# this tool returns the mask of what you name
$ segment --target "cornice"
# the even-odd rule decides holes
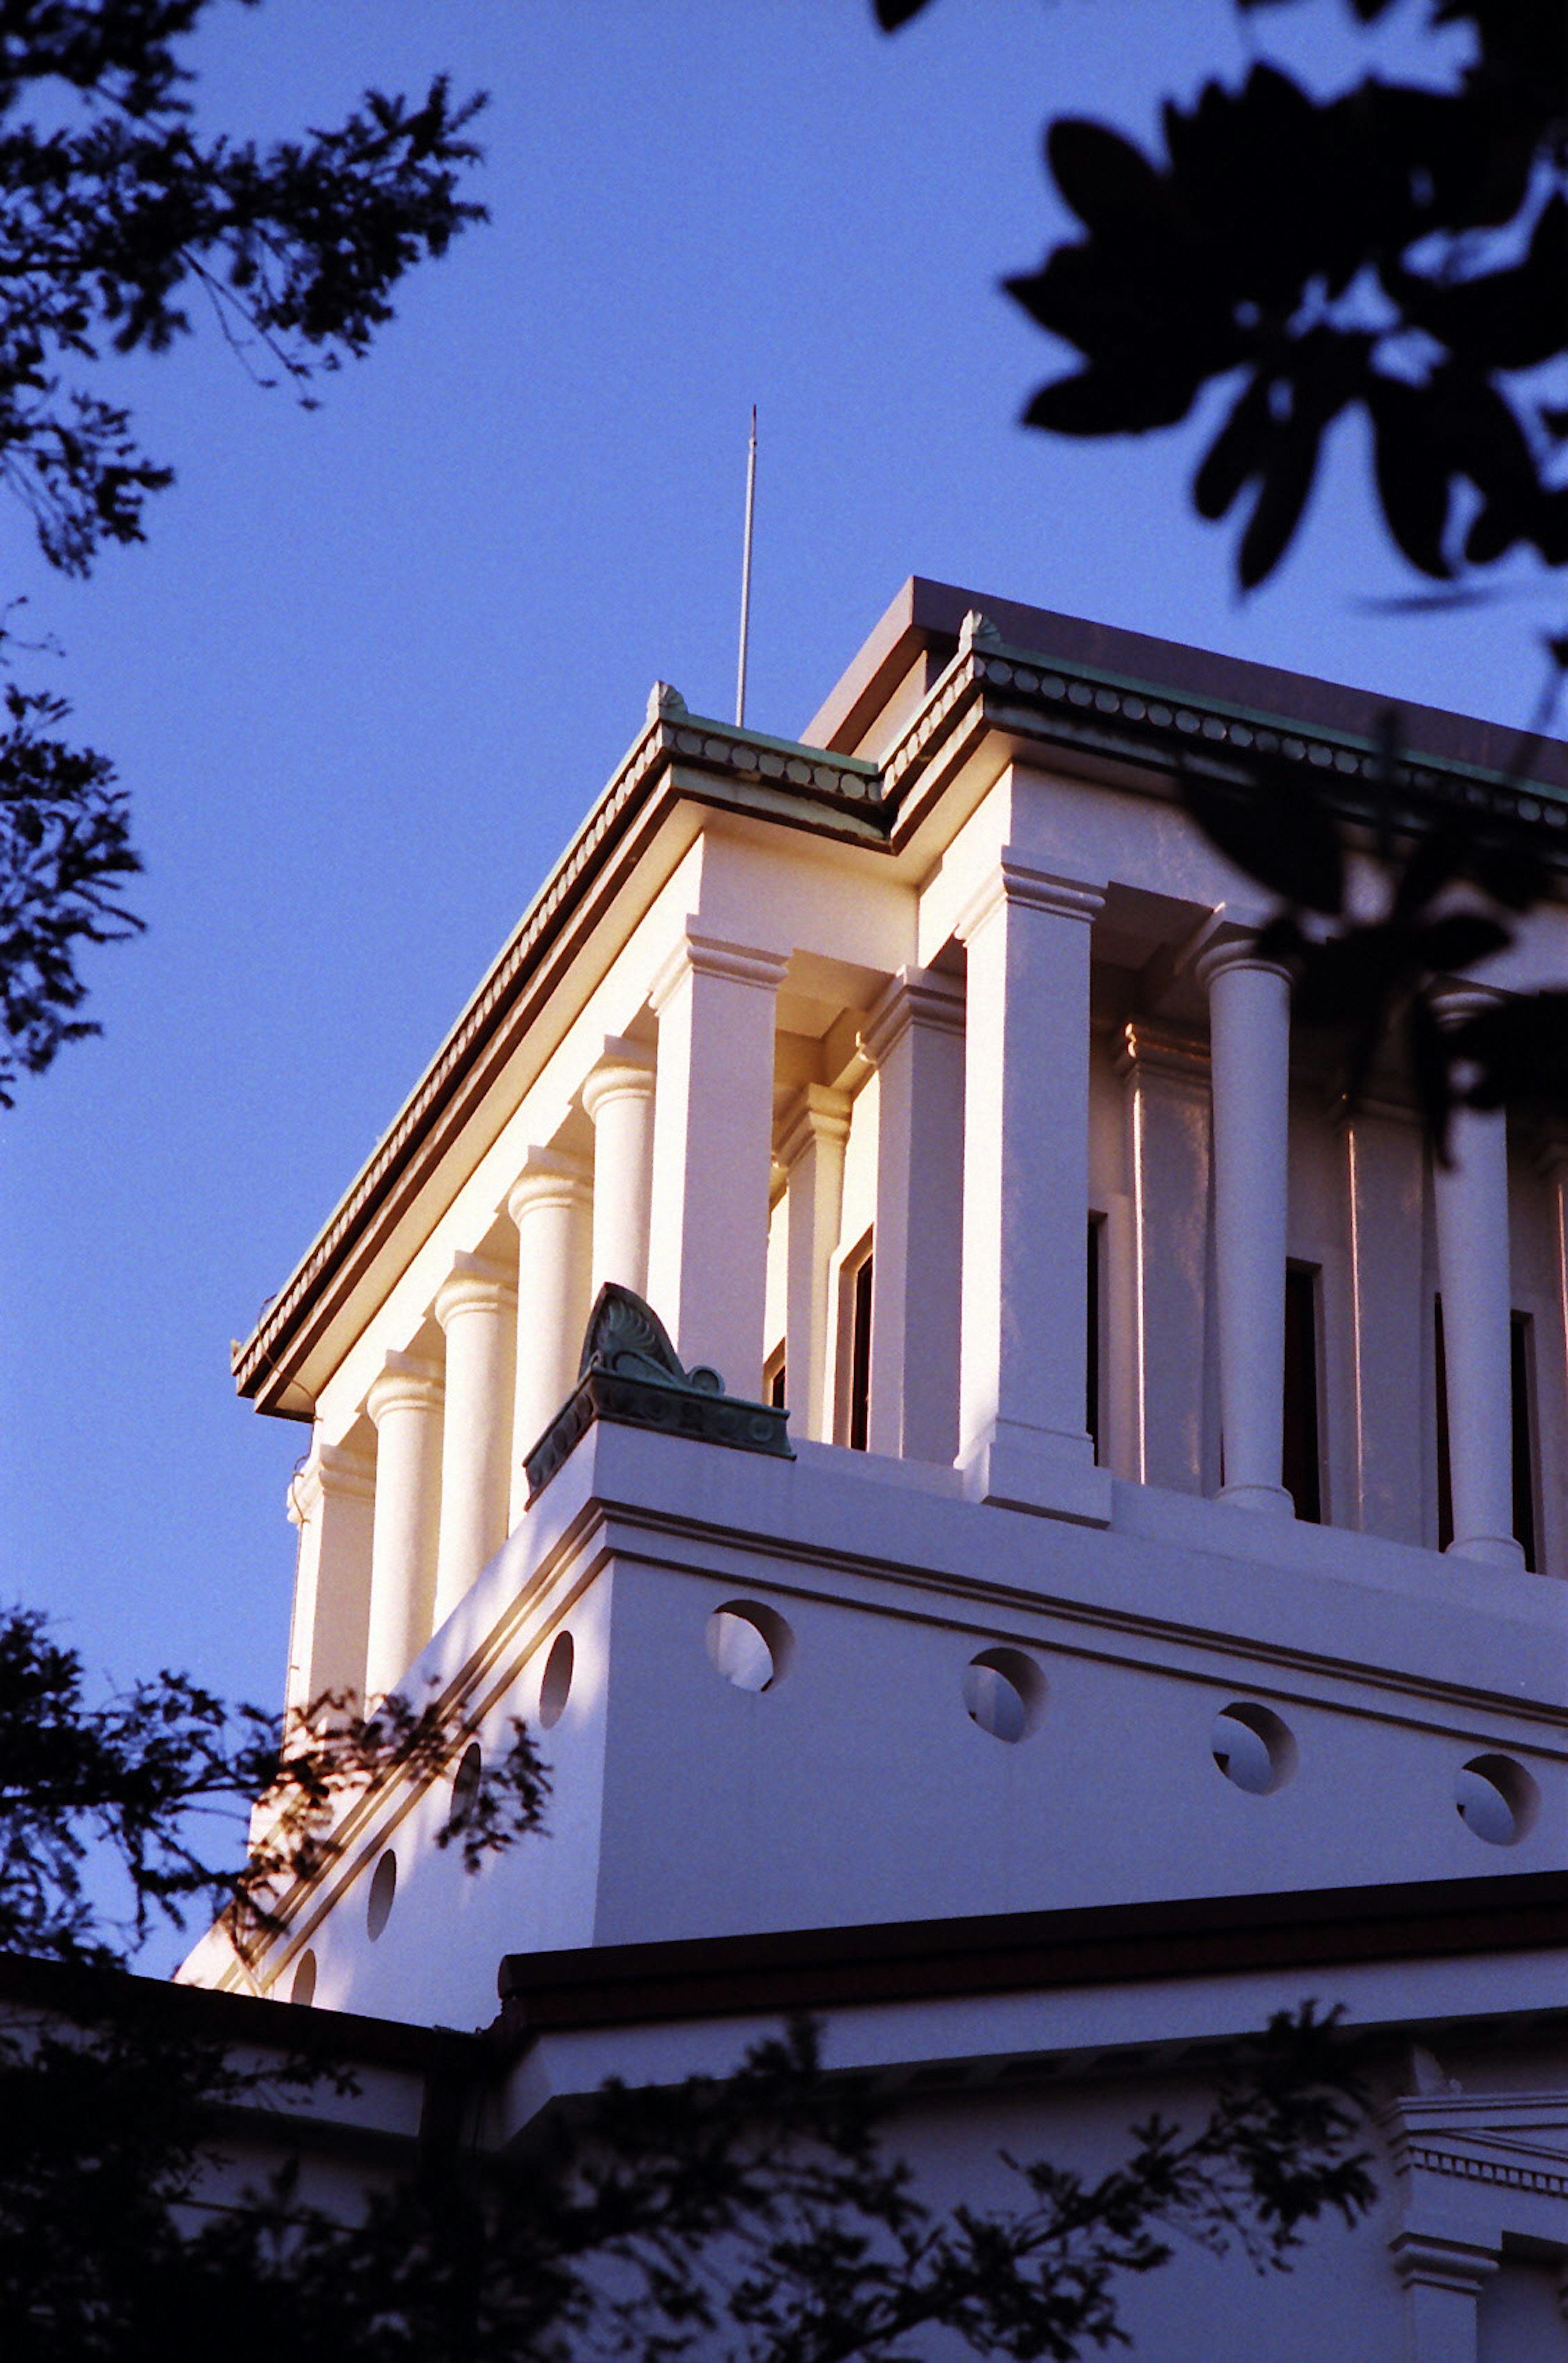
[[[1173,694],[1155,684],[1087,667],[1046,661],[1038,651],[1004,644],[983,627],[970,632],[883,763],[883,797],[897,837],[902,808],[916,802],[923,778],[984,728],[1167,777],[1177,762],[1213,780],[1240,783],[1259,756],[1308,777],[1340,815],[1398,829],[1436,810],[1478,815],[1540,832],[1548,851],[1568,869],[1568,793],[1559,787],[1421,753],[1399,760],[1385,779],[1385,749],[1373,737],[1302,725],[1209,696]]]
[[[734,809],[758,811],[782,823],[881,848],[887,838],[877,766],[864,759],[817,749],[692,716],[668,686],[657,683],[645,727],[389,1128],[300,1262],[230,1360],[238,1392],[272,1397],[269,1407],[281,1410],[291,1380],[290,1360],[323,1281],[355,1242],[372,1229],[401,1175],[484,1056],[488,1046],[560,948],[564,932],[639,817],[651,808],[661,791]]]

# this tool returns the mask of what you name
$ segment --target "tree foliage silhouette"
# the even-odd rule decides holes
[[[208,313],[258,383],[286,383],[309,405],[320,377],[367,351],[404,273],[484,215],[460,190],[477,152],[467,134],[481,101],[457,100],[440,77],[417,103],[371,90],[339,126],[267,146],[197,129],[181,47],[211,4],[199,0],[9,0],[0,30],[0,481],[28,512],[45,559],[66,575],[85,576],[106,546],[141,540],[148,498],[172,483],[172,469],[141,448],[129,410],[104,390],[103,366],[128,353],[165,353],[194,328],[193,306]],[[0,1105],[10,1105],[19,1073],[45,1071],[64,1043],[98,1030],[79,1014],[86,995],[78,952],[138,930],[124,896],[139,862],[131,840],[128,801],[108,758],[58,737],[69,710],[58,695],[10,687],[0,746]],[[30,101],[48,110],[46,122],[23,114]]]
[[[1442,85],[1365,76],[1351,89],[1318,97],[1274,64],[1257,62],[1237,90],[1211,81],[1191,106],[1165,103],[1161,150],[1151,155],[1111,127],[1065,115],[1046,126],[1046,162],[1081,230],[1005,285],[1038,326],[1076,352],[1076,366],[1039,388],[1023,413],[1029,426],[1073,438],[1149,433],[1185,422],[1206,392],[1224,387],[1227,405],[1192,480],[1193,506],[1210,521],[1243,513],[1234,561],[1244,592],[1267,581],[1293,543],[1336,422],[1360,412],[1372,439],[1374,498],[1390,538],[1410,565],[1442,588],[1415,602],[1440,609],[1489,596],[1489,571],[1509,557],[1551,571],[1568,564],[1568,53],[1560,11],[1533,0],[1422,0],[1429,35],[1469,33],[1469,50]],[[1568,994],[1523,994],[1454,1026],[1440,1022],[1433,1001],[1445,982],[1510,944],[1516,917],[1544,893],[1557,861],[1546,829],[1401,798],[1397,717],[1380,717],[1386,796],[1372,840],[1397,869],[1381,911],[1367,920],[1346,907],[1346,860],[1369,842],[1301,772],[1261,767],[1229,796],[1184,776],[1188,808],[1223,852],[1282,903],[1264,944],[1294,971],[1298,1017],[1340,1038],[1345,1092],[1353,1104],[1389,1042],[1407,1064],[1440,1154],[1454,1105],[1508,1106],[1568,1121]],[[1547,685],[1509,770],[1526,777],[1568,664],[1568,630],[1546,633]],[[873,0],[884,30],[908,23],[930,0]],[[1392,0],[1342,0],[1364,27],[1387,15]],[[1235,0],[1249,17],[1302,0]]]

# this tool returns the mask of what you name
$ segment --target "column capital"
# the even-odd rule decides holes
[[[291,1479],[287,1494],[287,1516],[296,1526],[305,1525],[320,1503],[328,1499],[358,1499],[373,1502],[375,1475],[373,1460],[367,1456],[340,1446],[323,1444],[314,1447],[306,1459]]]
[[[383,1368],[368,1392],[365,1405],[367,1414],[379,1428],[387,1414],[406,1409],[434,1412],[441,1408],[444,1388],[440,1365],[418,1356],[396,1351],[386,1354]]]
[[[1011,905],[1091,924],[1104,905],[1105,886],[1040,870],[1004,848],[997,862],[960,912],[953,929],[959,939],[967,942],[1003,905]]]
[[[1440,1024],[1451,1027],[1501,1005],[1509,996],[1488,985],[1473,980],[1460,979],[1439,986],[1430,993],[1428,1004]]]
[[[1140,1018],[1128,1019],[1121,1028],[1116,1063],[1117,1073],[1125,1079],[1136,1072],[1152,1071],[1207,1093],[1210,1087],[1211,1066],[1209,1044],[1201,1037],[1173,1026]]]
[[[1500,2256],[1477,2243],[1406,2226],[1387,2242],[1397,2275],[1404,2286],[1423,2285],[1473,2297],[1498,2269]]]
[[[526,1215],[542,1206],[575,1208],[587,1206],[590,1199],[590,1176],[584,1161],[550,1148],[529,1148],[522,1171],[506,1196],[506,1214],[519,1226]]]
[[[715,976],[772,993],[777,990],[787,967],[787,956],[697,933],[690,928],[661,964],[652,980],[649,997],[655,1015],[659,1015],[688,973]]]
[[[623,1097],[651,1099],[656,1085],[656,1061],[652,1048],[622,1037],[608,1037],[604,1039],[603,1051],[584,1082],[581,1093],[582,1104],[590,1120],[596,1122],[600,1108],[609,1100]]]
[[[515,1310],[517,1297],[512,1276],[505,1267],[486,1258],[461,1250],[454,1255],[451,1271],[438,1291],[432,1309],[438,1322],[445,1332],[453,1319],[468,1312],[500,1312]]]
[[[801,1090],[786,1112],[778,1161],[787,1170],[813,1146],[822,1141],[842,1145],[849,1136],[851,1102],[846,1094],[817,1084],[808,1084]]]
[[[1189,949],[1188,959],[1194,973],[1207,991],[1221,974],[1240,971],[1255,972],[1290,983],[1290,971],[1283,962],[1259,955],[1256,947],[1256,932],[1251,927],[1224,920],[1223,910],[1216,913],[1210,928],[1200,931],[1199,940]]]
[[[880,1065],[914,1024],[962,1037],[965,1026],[965,994],[962,982],[928,969],[908,966],[899,969],[877,1000],[858,1036],[858,1047],[873,1066]]]

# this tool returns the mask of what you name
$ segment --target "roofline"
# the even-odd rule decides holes
[[[238,1391],[282,1416],[311,1416],[289,1402],[295,1360],[317,1331],[329,1279],[373,1239],[409,1165],[439,1157],[438,1128],[482,1078],[494,1041],[538,983],[614,860],[669,795],[764,815],[785,825],[880,847],[906,843],[912,817],[929,809],[954,764],[985,728],[1149,776],[1193,763],[1228,777],[1242,753],[1267,744],[1284,764],[1309,770],[1341,811],[1362,817],[1383,754],[1372,731],[1377,702],[1364,693],[915,577],[907,580],[801,741],[782,739],[688,714],[677,693],[656,683],[647,723],[359,1174],[231,1360]],[[1559,829],[1568,862],[1568,745],[1553,739],[1534,747],[1528,780],[1507,776],[1521,744],[1517,733],[1432,709],[1400,709],[1408,757],[1396,779],[1403,803],[1477,807]],[[924,649],[933,671],[922,704],[878,763],[847,752]],[[979,613],[984,627],[965,629],[965,617]]]
[[[1311,1890],[605,1946],[503,1957],[498,1979],[503,2026],[516,2041],[555,2031],[919,2001],[1283,1969],[1322,1969],[1352,1964],[1568,1947],[1568,1870]]]

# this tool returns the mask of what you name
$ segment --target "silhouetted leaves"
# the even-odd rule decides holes
[[[1188,768],[1181,772],[1182,795],[1188,810],[1216,847],[1240,868],[1292,905],[1330,915],[1339,914],[1343,901],[1344,862],[1337,822],[1308,784],[1286,774],[1262,772],[1251,782],[1220,782]]]
[[[1327,429],[1346,411],[1362,405],[1372,425],[1378,499],[1393,540],[1414,566],[1440,580],[1452,572],[1456,486],[1467,483],[1479,497],[1465,520],[1464,562],[1488,563],[1522,543],[1552,566],[1568,561],[1568,493],[1549,471],[1563,414],[1527,377],[1568,355],[1568,148],[1561,39],[1543,43],[1538,22],[1551,11],[1480,0],[1433,0],[1432,21],[1474,23],[1484,59],[1443,90],[1367,78],[1352,89],[1318,100],[1273,65],[1256,63],[1237,91],[1210,82],[1190,107],[1165,105],[1162,154],[1148,155],[1109,128],[1067,117],[1047,128],[1049,169],[1084,232],[1006,284],[1039,325],[1077,349],[1082,365],[1038,390],[1023,413],[1028,424],[1075,436],[1148,431],[1180,422],[1207,383],[1241,374],[1240,387],[1194,478],[1195,507],[1211,520],[1227,516],[1247,485],[1256,491],[1237,549],[1238,581],[1247,590],[1269,578],[1290,546],[1312,490]],[[1382,8],[1356,3],[1364,22]]]
[[[456,100],[439,77],[418,104],[371,91],[339,126],[266,146],[195,132],[176,45],[195,28],[210,0],[42,0],[6,9],[0,51],[0,482],[23,505],[51,566],[83,577],[106,547],[142,539],[146,500],[172,482],[171,470],[141,450],[128,410],[97,390],[96,372],[117,354],[165,351],[191,329],[194,294],[260,383],[281,375],[309,403],[316,377],[362,353],[392,314],[392,291],[408,268],[445,249],[484,210],[459,193],[476,151],[466,136],[479,102]],[[121,940],[139,925],[117,898],[138,859],[130,849],[126,802],[104,757],[74,751],[50,735],[67,709],[48,695],[11,693],[0,769],[0,1105],[20,1070],[40,1072],[64,1043],[98,1029],[75,1016],[85,993],[75,953],[83,943]],[[62,83],[78,100],[52,127],[20,118],[23,98],[37,93],[50,114]]]

